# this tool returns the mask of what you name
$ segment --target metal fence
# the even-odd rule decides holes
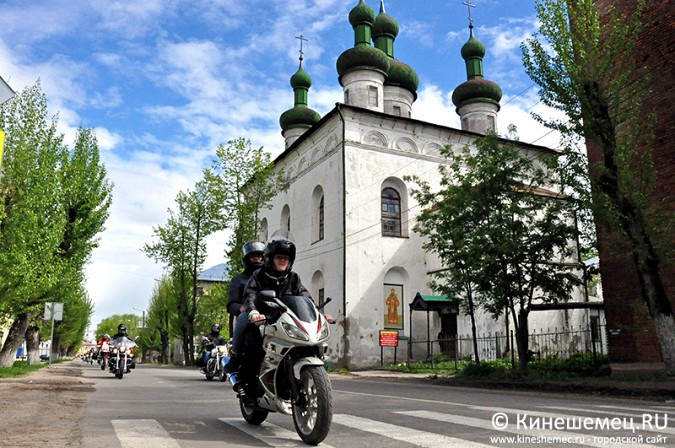
[[[607,344],[604,325],[588,325],[590,326],[559,330],[558,328],[533,330],[529,336],[529,350],[528,355],[533,361],[544,360],[567,360],[575,356],[582,355],[591,355],[595,364],[606,352]],[[444,358],[448,360],[474,360],[474,338],[470,335],[458,335],[440,339],[420,339],[412,338],[408,340],[408,361],[425,361],[433,364],[435,359]],[[518,358],[518,354],[514,331],[507,334],[497,332],[491,335],[485,334],[476,337],[476,344],[478,348],[478,355],[481,361],[510,360],[514,366]]]

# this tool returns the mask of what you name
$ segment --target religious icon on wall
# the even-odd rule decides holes
[[[385,307],[384,324],[384,328],[393,329],[403,329],[403,285],[384,284],[384,303]]]

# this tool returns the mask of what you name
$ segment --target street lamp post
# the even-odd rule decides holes
[[[143,312],[142,313],[142,319],[141,328],[144,329],[145,327],[144,323],[145,319],[145,310],[140,309],[135,307],[132,307],[132,309]]]
[[[141,311],[142,312],[142,316],[141,329],[144,329],[145,327],[145,310],[140,309],[135,307],[132,307],[133,310]],[[141,362],[144,363],[145,361],[145,350],[142,350],[141,353]]]

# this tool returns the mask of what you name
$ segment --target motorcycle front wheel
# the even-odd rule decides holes
[[[302,369],[298,386],[298,394],[292,407],[294,424],[297,433],[306,444],[317,445],[325,439],[329,431],[332,419],[332,405],[331,386],[324,366],[308,366]]]

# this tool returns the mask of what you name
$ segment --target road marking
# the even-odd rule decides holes
[[[436,448],[440,447],[449,448],[490,448],[493,446],[473,442],[462,439],[454,438],[382,422],[345,414],[337,414],[333,416],[333,422],[342,425],[355,429],[372,433],[395,440],[412,444],[421,447]]]
[[[471,404],[450,402],[446,401],[415,398],[409,397],[392,397],[392,395],[385,395],[368,393],[349,391],[340,390],[338,394],[348,394],[388,399],[404,400],[409,401],[447,405],[455,406],[468,407],[472,406]]]
[[[180,446],[162,426],[156,420],[150,419],[132,419],[127,420],[111,420],[120,443],[123,448],[138,448],[151,447],[156,448],[180,448]]]
[[[475,418],[429,411],[421,410],[419,411],[396,411],[393,413],[437,421],[445,423],[449,423],[475,427],[483,429],[488,429],[496,432],[490,436],[496,436],[505,433],[519,434],[525,436],[531,436],[551,438],[558,438],[568,440],[571,438],[577,438],[584,441],[574,443],[580,445],[607,448],[607,444],[600,440],[595,443],[593,434],[576,433],[567,431],[551,430],[546,430],[539,428],[535,430],[526,428],[520,429],[515,425],[511,424],[506,428],[499,430],[494,428],[492,421]],[[644,448],[658,448],[654,445],[641,444],[625,446]],[[557,417],[565,417],[558,413]]]
[[[286,429],[268,422],[264,422],[260,425],[252,425],[247,423],[241,418],[219,418],[219,420],[243,432],[272,447],[307,447],[307,445],[302,441],[297,433]],[[325,443],[319,444],[323,448],[336,448]]]

